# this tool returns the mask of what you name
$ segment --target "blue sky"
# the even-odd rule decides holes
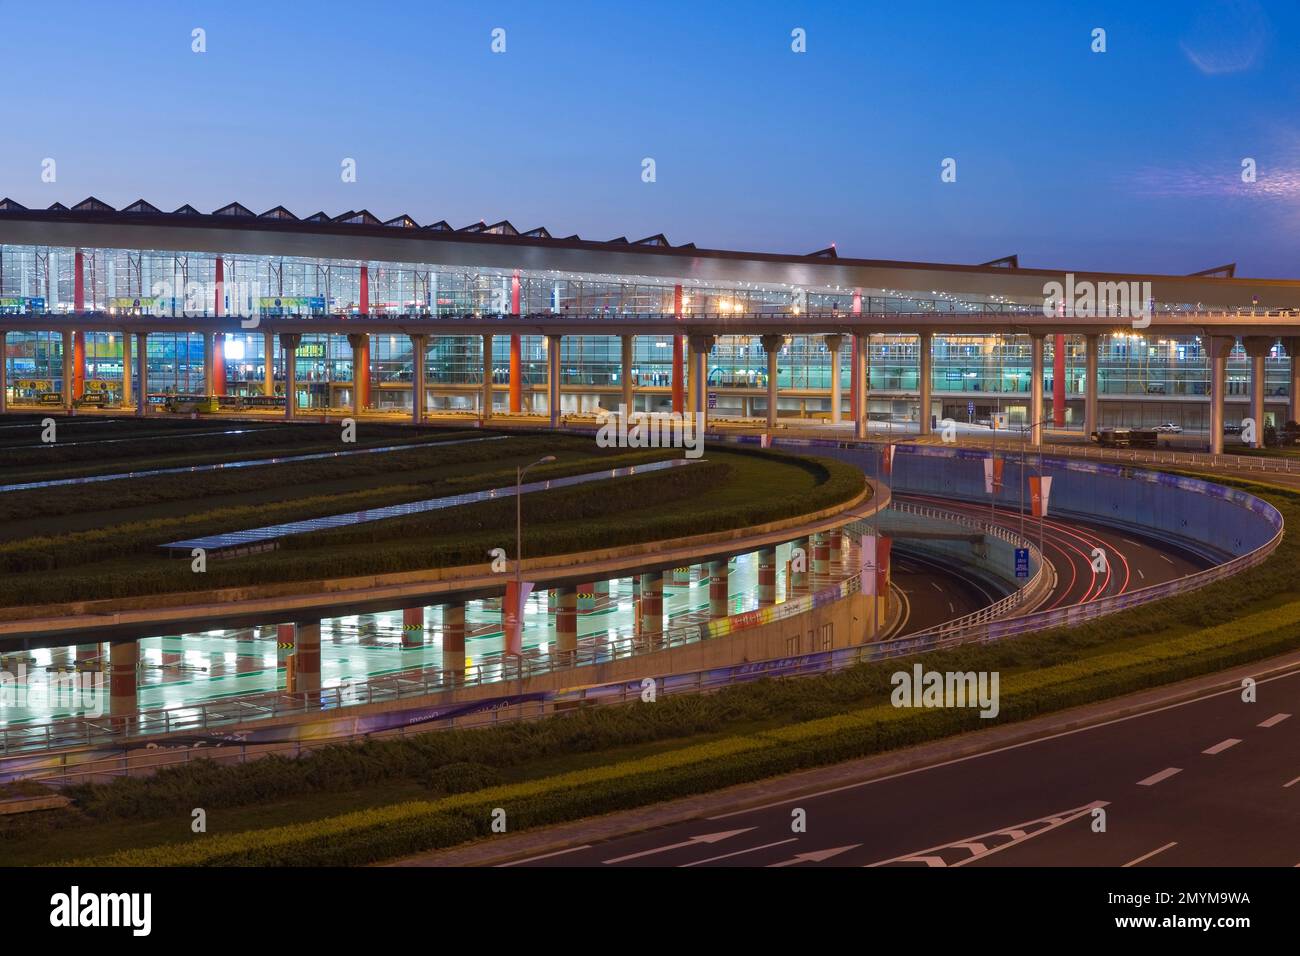
[[[598,239],[665,233],[673,243],[798,253],[835,243],[842,255],[971,263],[1019,252],[1023,265],[1185,273],[1236,260],[1243,275],[1300,276],[1300,5],[1249,0],[1122,3],[1009,2],[848,3],[342,3],[173,3],[0,4],[6,41],[7,147],[0,151],[0,192],[28,205],[72,204],[90,193],[119,206],[142,196],[168,210],[187,201],[206,211],[236,199],[259,212],[280,202],[299,215],[367,208],[384,219],[406,211],[423,223],[446,217],[455,227],[484,218]],[[357,160],[357,183],[341,182],[340,161]],[[57,183],[41,183],[41,160],[57,161]],[[807,30],[807,53],[790,51],[794,27]],[[207,53],[191,52],[191,30],[206,29]],[[490,31],[506,29],[506,53],[492,54]],[[957,182],[940,182],[940,163],[957,160]],[[1241,161],[1256,160],[1257,182],[1241,183]],[[1091,53],[1091,32],[1106,29],[1106,53]],[[644,157],[655,159],[657,182],[640,180]]]

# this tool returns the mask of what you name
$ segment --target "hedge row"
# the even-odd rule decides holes
[[[828,506],[860,493],[864,482],[861,471],[839,462],[808,463],[774,455],[772,461],[726,453],[687,468],[538,493],[529,498],[530,517],[526,532],[527,554],[544,556],[647,541],[666,540],[755,524]],[[385,523],[393,530],[382,548],[351,543],[302,551],[296,540],[285,550],[210,562],[205,575],[192,574],[187,561],[141,556],[120,569],[68,569],[68,574],[10,575],[0,580],[0,605],[8,606],[233,587],[484,563],[491,549],[508,545],[513,538],[513,509],[498,501],[461,507],[436,520],[448,522],[443,539],[427,540],[415,518]],[[99,539],[100,546],[112,548],[117,536]],[[25,560],[38,560],[31,549],[23,552]],[[602,462],[612,466],[622,461],[616,456]],[[713,467],[727,462],[733,473]],[[752,487],[764,489],[756,499]],[[140,534],[157,534],[152,526]],[[663,503],[674,506],[665,514]]]
[[[440,448],[441,442],[483,436],[455,433],[436,437],[438,444],[409,450],[307,461],[272,464],[196,473],[123,478],[108,482],[13,491],[0,495],[0,521],[85,513],[151,505],[193,499],[199,507],[203,498],[247,493],[277,488],[310,487],[319,483],[380,474],[384,475],[440,467],[458,467],[503,456],[502,440]],[[336,434],[332,444],[277,448],[269,452],[246,448],[226,456],[232,460],[333,452],[411,442],[371,441],[353,446],[341,445]],[[152,470],[131,461],[124,471]],[[97,473],[113,473],[113,468],[100,468]]]

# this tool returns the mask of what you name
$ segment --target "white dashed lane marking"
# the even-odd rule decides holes
[[[1181,768],[1171,767],[1165,769],[1142,780],[1138,781],[1137,785],[1142,786],[1152,786],[1161,782],[1181,772]]]
[[[1202,751],[1203,754],[1210,755],[1216,755],[1240,743],[1242,740],[1235,738],[1228,738]]]

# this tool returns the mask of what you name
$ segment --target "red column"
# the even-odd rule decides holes
[[[74,400],[83,397],[85,381],[85,333],[81,331],[74,331],[73,336],[73,367],[72,396]]]
[[[710,618],[726,618],[729,614],[729,587],[728,564],[727,559],[712,561],[709,565],[709,590]]]
[[[359,411],[369,406],[370,400],[370,363],[369,334],[353,334],[348,336],[353,355],[353,387],[357,400],[356,409]]]
[[[224,333],[216,332],[213,338],[213,360],[214,366],[213,387],[214,395],[223,396],[227,394],[227,375],[224,354]]]
[[[466,662],[465,640],[466,632],[464,602],[443,605],[442,618],[443,625],[442,636],[442,651],[443,669],[451,673],[455,682],[463,678]]]
[[[556,652],[562,662],[566,662],[571,659],[576,651],[577,643],[577,589],[569,586],[556,589],[557,600],[555,617]]]
[[[511,277],[511,315],[520,315],[520,279],[517,273]]]
[[[766,548],[760,550],[758,554],[758,598],[760,606],[774,605],[776,598],[776,548]]]
[[[362,265],[360,268],[360,296],[359,311],[361,315],[368,315],[370,311],[369,285],[368,266]]]
[[[84,270],[84,253],[80,250],[75,250],[74,291],[74,311],[79,312],[85,311]]]
[[[424,641],[424,628],[425,610],[423,606],[404,609],[401,645],[403,649],[423,646]]]
[[[1054,340],[1053,369],[1053,422],[1055,427],[1063,427],[1065,423],[1066,399],[1066,351],[1065,338],[1064,334],[1056,334]]]
[[[110,657],[110,714],[115,716],[133,714],[137,709],[137,673],[139,657],[138,643],[133,640],[111,644],[109,653]]]
[[[214,315],[217,317],[222,317],[224,306],[224,257],[218,256],[215,261]]]
[[[680,335],[673,336],[671,390],[672,411],[681,414],[684,410],[684,386],[682,374],[684,355],[684,336]],[[683,313],[683,293],[681,284],[676,284],[674,288],[674,295],[673,306],[675,319],[681,320]]]

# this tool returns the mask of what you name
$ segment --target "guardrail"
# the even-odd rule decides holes
[[[1044,447],[1045,453],[1059,456],[1157,465],[1220,468],[1263,473],[1288,474],[1300,474],[1300,458],[1261,455],[1257,456],[1187,452],[1172,450],[1151,450],[1104,448],[1088,445],[1051,444]]]
[[[1024,585],[998,601],[974,612],[944,623],[939,627],[957,630],[1001,619],[1026,606],[1036,606],[1047,594],[1055,575],[1048,572],[1048,565],[1037,545],[1008,528],[997,524],[946,511],[938,507],[893,500],[889,509],[922,517],[928,517],[971,528],[1011,544],[1015,547],[1029,549],[1031,561],[1037,562],[1037,572]],[[933,629],[913,633],[927,633]]]

